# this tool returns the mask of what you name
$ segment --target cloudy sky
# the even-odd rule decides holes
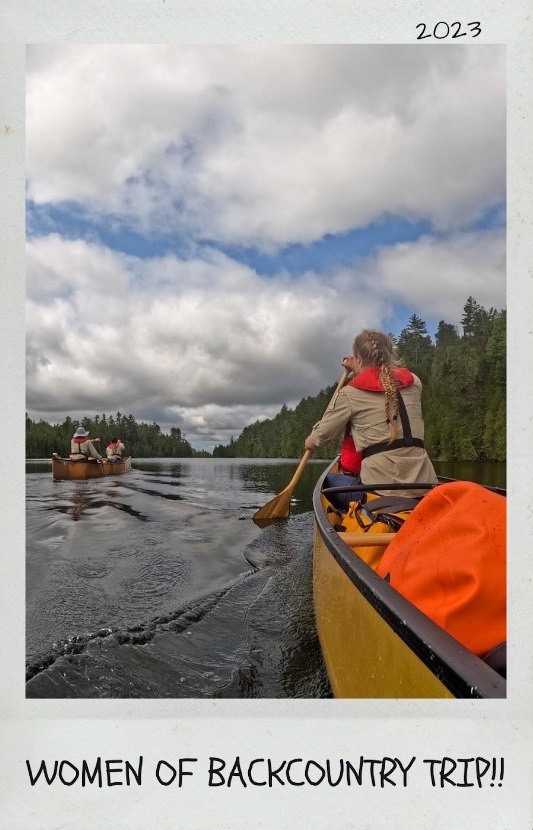
[[[505,71],[503,46],[297,46],[67,45],[27,47],[27,410],[31,417],[53,422],[120,411],[138,419],[181,428],[194,447],[208,449],[237,435],[247,423],[266,417],[337,380],[341,360],[359,329],[372,326],[399,334],[413,312],[425,319],[431,332],[441,319],[458,325],[468,295],[487,307],[505,307]]]

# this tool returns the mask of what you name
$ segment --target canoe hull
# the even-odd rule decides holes
[[[468,650],[400,595],[342,540],[328,519],[327,501],[321,493],[322,477],[314,492],[315,523],[313,559],[313,588],[316,624],[324,660],[334,697],[343,698],[454,698],[505,697],[505,679]]]
[[[324,543],[317,529],[315,531],[313,573],[315,612],[322,651],[334,697],[347,698],[369,698],[454,697],[447,689],[401,639],[393,631],[373,605],[345,574]]]
[[[131,470],[131,458],[128,457],[118,462],[111,462],[103,459],[102,463],[90,462],[78,462],[60,458],[52,457],[52,473],[54,481],[65,480],[83,480],[121,475]]]

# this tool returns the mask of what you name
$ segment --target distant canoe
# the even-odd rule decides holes
[[[503,698],[506,694],[506,681],[500,673],[468,650],[404,598],[361,558],[363,540],[382,546],[387,545],[393,531],[372,534],[337,532],[339,518],[322,489],[326,471],[317,484],[313,499],[315,519],[313,577],[315,616],[320,643],[333,694],[341,698]]]
[[[119,461],[114,462],[103,459],[100,464],[95,461],[74,461],[54,455],[52,458],[52,472],[54,480],[83,480],[121,475],[131,470],[131,457],[126,457]]]

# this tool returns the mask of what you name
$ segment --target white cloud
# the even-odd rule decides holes
[[[272,417],[284,402],[290,405],[334,382],[340,371],[340,357],[349,350],[355,333],[363,327],[386,327],[397,300],[423,316],[458,323],[468,294],[487,306],[504,306],[504,240],[501,231],[457,234],[445,241],[428,238],[387,249],[352,268],[335,268],[327,273],[309,272],[296,278],[283,272],[267,278],[216,251],[208,250],[190,262],[171,257],[138,260],[80,241],[65,241],[56,235],[28,242],[28,295],[27,328],[28,347],[27,400],[29,412],[52,421],[104,412],[133,413],[137,419],[156,420],[162,427],[181,426],[194,446],[225,442],[257,418]]]
[[[365,270],[367,287],[372,291],[372,286],[379,285],[381,291],[393,301],[398,301],[417,310],[418,314],[437,320],[442,319],[456,325],[460,322],[464,303],[469,296],[473,296],[481,305],[500,309],[506,307],[505,264],[505,234],[503,230],[460,233],[444,238],[425,236],[412,243],[404,243],[382,249]]]
[[[27,109],[28,193],[37,203],[84,202],[87,212],[103,213],[146,232],[165,231],[228,244],[254,245],[265,250],[362,227],[388,212],[428,219],[441,229],[456,228],[505,198],[505,123],[504,52],[501,47],[301,46],[98,46],[29,46]]]

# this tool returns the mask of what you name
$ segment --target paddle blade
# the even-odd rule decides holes
[[[261,527],[273,520],[289,518],[290,512],[290,506],[292,493],[292,489],[287,488],[261,508],[253,515],[252,519],[257,525]]]
[[[288,518],[290,513],[290,505],[292,493],[311,454],[311,450],[307,450],[301,460],[290,482],[277,496],[258,511],[252,518],[255,523],[262,526],[271,520]]]

